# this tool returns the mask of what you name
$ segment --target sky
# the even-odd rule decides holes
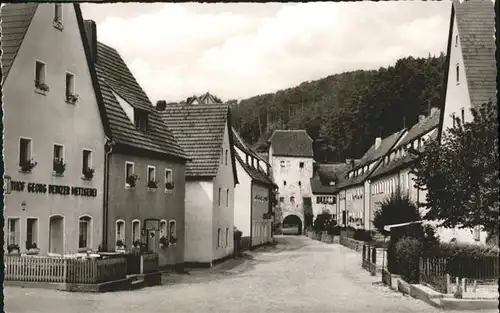
[[[97,24],[98,40],[114,48],[120,53],[140,84],[154,103],[158,100],[179,101],[193,95],[209,92],[225,100],[246,98],[295,86],[305,81],[316,80],[333,74],[360,69],[376,69],[395,64],[397,59],[408,56],[425,57],[445,52],[446,48],[451,8],[451,1],[400,1],[378,2],[357,2],[263,3],[155,3],[81,4],[84,19],[93,19]]]

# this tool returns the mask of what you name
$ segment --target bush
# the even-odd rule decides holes
[[[328,213],[321,213],[323,214],[318,214],[315,220],[314,221],[313,227],[314,231],[318,232],[327,231],[332,227],[336,226],[336,221],[334,220],[332,215]]]
[[[365,230],[360,229],[356,229],[354,232],[354,234],[353,239],[355,240],[367,242],[372,241],[373,232]]]
[[[423,248],[423,244],[415,238],[409,237],[402,237],[395,245],[395,258],[397,270],[395,273],[400,275],[406,282],[411,283],[418,283],[419,279],[419,260],[422,254]]]
[[[415,221],[417,221],[421,219],[418,207],[411,199],[407,193],[403,193],[398,189],[381,203],[381,208],[374,213],[373,223],[376,230],[385,236],[391,235],[390,233],[384,229],[385,226]]]
[[[340,236],[341,229],[342,228],[338,226],[334,226],[329,229],[328,230],[328,234],[334,236]]]

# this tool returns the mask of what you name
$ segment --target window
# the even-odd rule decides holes
[[[321,203],[321,197],[319,196],[316,197],[317,201],[316,200],[317,204]]]
[[[218,189],[218,204],[220,207],[221,203],[221,190],[223,189],[219,188]]]
[[[165,189],[167,190],[171,190],[174,188],[173,179],[173,171],[170,169],[165,169]]]
[[[226,207],[228,207],[229,201],[229,189],[226,189]]]
[[[280,203],[283,203],[284,201],[284,197],[280,197]]]
[[[62,164],[64,164],[64,156],[63,154],[64,150],[63,146],[58,144],[54,144],[53,149],[53,171],[57,171],[56,172],[60,169],[58,167]]]
[[[39,89],[42,89],[45,84],[45,77],[46,65],[42,61],[36,60],[35,69],[35,87]]]
[[[302,168],[300,169],[304,168],[304,162],[299,162],[299,168]]]
[[[116,223],[116,231],[115,238],[116,236],[116,241],[121,240],[124,245],[125,239],[125,222],[122,220],[117,220]]]
[[[19,165],[22,167],[30,161],[31,161],[32,155],[31,157],[32,151],[32,140],[27,138],[20,138],[19,153]]]
[[[465,119],[465,110],[462,106],[461,111],[461,122],[464,123]]]
[[[79,218],[79,239],[78,248],[81,249],[90,247],[90,226],[91,218],[87,216],[86,216]]]
[[[30,249],[36,247],[37,242],[38,242],[37,238],[38,232],[38,227],[37,222],[38,224],[38,219],[36,218],[27,218],[26,239],[26,249]]]
[[[225,237],[225,246],[228,247],[229,245],[229,228],[226,228]]]
[[[147,130],[148,112],[142,110],[136,109],[134,111],[134,123],[137,129],[141,131],[145,131]]]
[[[69,100],[70,96],[71,96],[75,95],[74,84],[75,75],[71,73],[67,72],[66,73],[66,92],[65,90],[66,99]]]
[[[155,177],[156,177],[155,172],[156,174],[155,167],[153,166],[149,166],[148,164],[147,170],[147,174],[148,182],[156,182]]]
[[[176,243],[177,238],[176,221],[174,220],[170,220],[169,223],[169,236],[170,244],[172,244],[172,245]]]
[[[457,84],[458,84],[460,80],[459,73],[459,64],[457,64],[456,67],[456,80]]]
[[[226,148],[225,153],[225,164],[227,167],[228,161],[228,151]]]
[[[82,174],[83,174],[87,173],[91,168],[92,170],[92,152],[93,151],[84,149],[82,152]]]
[[[294,196],[291,196],[290,198],[290,202],[293,203],[295,202],[295,200]]]
[[[221,230],[222,229],[218,228],[217,233],[217,247],[221,247]]]
[[[286,186],[287,184],[286,180],[285,182],[284,180],[283,185]]]
[[[285,161],[280,161],[280,165],[283,169],[285,166]]]
[[[458,45],[458,35],[456,35],[455,38],[455,47],[459,46]]]
[[[126,161],[126,172],[125,174],[126,184],[129,184],[129,177],[131,177],[134,173],[134,163]],[[132,187],[134,186],[129,186]]]
[[[452,120],[452,126],[455,127],[456,127],[456,120],[455,113],[453,113],[451,114]]]
[[[222,148],[220,148],[221,156],[221,165],[225,164],[224,163],[224,149]],[[248,163],[248,155],[247,157],[247,165]]]
[[[301,181],[298,181],[298,186],[301,187]]]
[[[57,23],[62,23],[62,5],[60,4],[55,4],[54,7],[54,19],[53,21]]]
[[[140,221],[138,220],[134,220],[132,223],[132,242],[135,243],[136,241],[140,241],[141,237],[140,228]]]
[[[19,233],[19,226],[20,222],[19,218],[9,218],[8,221],[8,230],[7,247],[11,245],[19,245],[20,238]]]

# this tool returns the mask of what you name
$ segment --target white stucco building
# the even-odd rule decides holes
[[[314,166],[314,173],[310,183],[313,196],[312,199],[313,222],[316,219],[317,215],[326,212],[333,215],[334,220],[338,220],[337,195],[338,191],[337,186],[340,177],[348,167],[347,163],[331,164],[320,164],[316,163]]]
[[[270,166],[267,162],[263,161],[259,155],[248,147],[233,128],[233,141],[235,146],[236,156],[236,166],[239,184],[235,188],[234,221],[235,227],[242,232],[242,244],[244,248],[252,248],[272,242],[273,211],[274,194],[275,185],[269,176],[270,170]]]
[[[209,97],[201,97],[186,104],[170,103],[161,108],[157,108],[166,124],[190,159],[186,165],[185,228],[185,241],[184,258],[186,267],[208,267],[233,255],[234,250],[233,239],[234,213],[234,193],[235,187],[238,182],[235,153],[231,133],[229,105],[212,101],[206,101]]]
[[[304,225],[304,205],[311,205],[311,199],[312,193],[310,184],[310,180],[313,175],[313,141],[305,130],[276,130],[269,139],[269,163],[271,164],[273,180],[279,189],[279,204],[282,217],[281,224],[295,224],[300,223],[298,231],[302,232]]]
[[[96,249],[102,244],[103,226],[104,147],[106,142],[106,131],[102,105],[96,93],[97,80],[95,70],[89,61],[91,54],[86,40],[83,21],[79,4],[19,3],[3,5],[1,9],[2,27],[2,49],[4,129],[4,156],[6,187],[4,212],[5,220],[5,249],[14,245],[23,253],[36,246],[41,254],[64,254],[91,249]]]

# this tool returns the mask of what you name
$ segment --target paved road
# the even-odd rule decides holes
[[[284,236],[276,238],[279,243],[275,248],[264,248],[252,253],[242,262],[231,261],[208,271],[194,271],[189,275],[169,275],[165,277],[164,285],[133,291],[92,294],[73,293],[40,289],[27,289],[8,287],[4,289],[6,307],[4,312],[13,313],[31,312],[74,313],[104,312],[109,313],[137,312],[142,313],[165,312],[196,312],[279,313],[312,312],[316,313],[333,312],[382,312],[386,313],[395,312],[441,312],[423,302],[394,292],[378,283],[380,277],[372,277],[360,267],[360,255],[340,245],[327,245],[304,237]]]

